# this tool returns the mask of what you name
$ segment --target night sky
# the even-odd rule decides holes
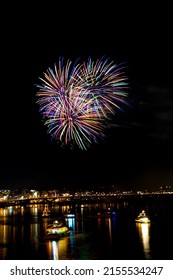
[[[131,7],[115,6],[94,7],[88,4],[81,7],[74,6],[70,7],[65,2],[64,6],[38,6],[8,7],[4,12],[5,16],[1,25],[1,72],[1,115],[0,160],[0,188],[57,188],[66,187],[72,190],[99,187],[108,187],[112,185],[129,189],[147,189],[151,190],[168,185],[173,186],[173,102],[172,79],[172,19],[169,7]],[[50,139],[39,113],[35,95],[37,90],[35,86],[39,81],[38,79],[46,69],[58,61],[59,56],[64,56],[72,60],[79,58],[85,60],[90,56],[94,59],[100,58],[104,55],[117,62],[124,62],[128,65],[127,70],[129,84],[128,99],[129,106],[124,106],[124,112],[117,111],[113,120],[113,126],[105,131],[106,138],[86,151],[65,148]]]

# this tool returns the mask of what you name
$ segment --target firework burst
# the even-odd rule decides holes
[[[124,67],[121,65],[117,65],[112,62],[108,63],[108,59],[101,59],[94,62],[89,58],[87,63],[78,64],[76,60],[73,66],[70,60],[65,63],[63,58],[60,57],[58,67],[54,63],[54,69],[49,68],[44,74],[44,78],[40,78],[42,85],[36,85],[39,89],[36,95],[38,98],[37,102],[39,106],[44,122],[47,127],[49,132],[53,138],[67,145],[70,144],[79,146],[81,149],[85,149],[93,143],[104,137],[105,122],[110,119],[110,114],[115,113],[115,109],[121,109],[120,103],[126,103],[125,98],[127,95],[126,91],[127,89],[127,78],[124,72]]]
[[[78,78],[82,86],[86,89],[90,96],[94,96],[95,103],[98,108],[103,112],[105,116],[109,113],[115,113],[116,109],[122,110],[121,103],[127,104],[125,98],[127,95],[127,78],[126,74],[124,70],[126,65],[121,64],[117,64],[112,61],[110,63],[108,58],[106,59],[103,57],[95,62],[89,57],[87,63],[83,63],[83,68],[82,66],[79,70]]]

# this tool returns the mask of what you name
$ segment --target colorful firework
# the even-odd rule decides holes
[[[104,110],[104,113],[108,112],[115,113],[115,107],[120,110],[121,110],[120,104],[123,103],[127,104],[124,98],[127,96],[127,77],[124,71],[125,67],[123,64],[115,64],[113,61],[109,62],[109,58],[105,59],[104,58],[99,59],[95,62],[89,57],[87,63],[83,63],[83,67],[80,68],[78,78],[82,84],[83,88],[87,89],[87,91],[90,95],[95,97],[95,103],[100,105],[100,109]]]
[[[127,95],[126,91],[127,87],[127,78],[122,70],[125,68],[112,62],[108,63],[108,59],[101,59],[96,61],[95,63],[89,58],[87,63],[78,64],[76,60],[73,66],[70,60],[64,63],[64,58],[60,58],[58,66],[54,64],[54,71],[50,67],[44,74],[44,78],[40,78],[42,85],[36,85],[39,89],[36,95],[38,98],[37,102],[39,105],[44,122],[48,129],[48,131],[54,139],[63,143],[73,145],[77,144],[81,149],[85,149],[93,143],[91,142],[98,142],[98,139],[104,138],[105,121],[110,119],[110,114],[115,112],[115,108],[122,109],[119,105],[120,102],[126,103],[124,99]]]

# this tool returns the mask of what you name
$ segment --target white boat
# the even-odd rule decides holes
[[[146,210],[142,210],[136,218],[135,221],[139,223],[150,223],[150,220],[145,211]]]
[[[68,212],[64,214],[64,217],[67,218],[75,218],[75,214],[74,211],[70,210]]]
[[[50,210],[46,207],[45,207],[42,213],[42,217],[49,217],[50,215]]]

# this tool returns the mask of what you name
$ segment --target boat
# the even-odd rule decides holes
[[[42,213],[42,217],[49,217],[50,215],[50,209],[49,211],[47,207],[45,207]]]
[[[138,223],[150,223],[150,220],[145,211],[146,210],[142,210],[136,218],[135,221]]]
[[[64,214],[64,217],[67,218],[75,218],[75,212],[73,210],[69,210],[68,212]]]
[[[112,217],[117,215],[117,212],[109,207],[108,206],[107,210],[103,210],[101,209],[97,212],[97,216],[100,217]]]
[[[57,221],[59,220],[54,220],[56,221],[53,221],[53,223],[48,225],[46,229],[46,238],[55,239],[60,238],[67,235],[71,232],[71,230],[67,225],[62,222]]]

